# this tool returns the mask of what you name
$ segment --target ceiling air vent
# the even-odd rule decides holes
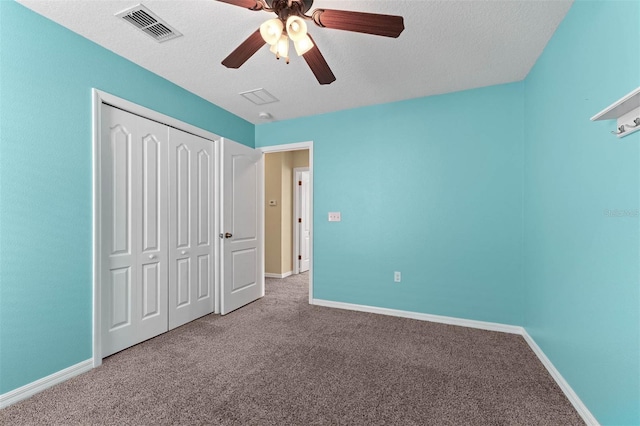
[[[118,13],[114,16],[120,17],[154,39],[159,42],[164,42],[181,36],[182,34],[173,28],[143,5],[138,5]]]
[[[265,90],[261,88],[252,90],[239,93],[242,96],[253,103],[257,105],[263,105],[276,102],[280,100]]]

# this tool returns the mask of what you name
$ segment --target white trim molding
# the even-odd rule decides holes
[[[508,325],[497,323],[472,320],[408,311],[377,307],[324,300],[320,299],[313,299],[312,304],[320,306],[372,313],[399,317],[459,326],[515,334],[522,334],[523,329],[520,326]]]
[[[294,274],[293,273],[292,271],[289,271],[281,274],[273,273],[269,273],[265,272],[264,276],[266,277],[264,278],[273,278],[282,279],[290,276]]]
[[[524,327],[497,323],[480,321],[400,310],[332,301],[320,299],[312,299],[310,303],[318,306],[385,315],[466,327],[499,332],[521,335],[557,384],[575,409],[585,422],[587,426],[601,426],[597,420],[541,349],[527,332]]]
[[[11,391],[4,394],[0,395],[0,409],[7,407],[20,401],[29,398],[35,394],[78,375],[93,369],[93,359],[89,359],[64,369]]]
[[[523,327],[522,332],[522,336],[563,392],[573,406],[588,426],[598,426],[600,425],[598,421],[588,409],[575,392],[538,345],[533,339]]]

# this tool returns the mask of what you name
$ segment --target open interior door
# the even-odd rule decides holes
[[[264,194],[262,153],[246,146],[224,139],[221,144],[222,172],[221,192],[222,208],[220,233],[221,241],[221,315],[226,314],[259,298],[264,296],[263,215],[263,202]]]
[[[299,243],[299,267],[298,269],[299,273],[305,272],[309,270],[310,260],[310,211],[309,188],[310,183],[309,170],[298,172],[299,176],[298,181],[298,188],[299,194],[298,198],[299,206],[298,205],[299,217],[298,223],[299,229],[298,233]]]

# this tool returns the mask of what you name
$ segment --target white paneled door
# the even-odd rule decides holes
[[[310,209],[309,186],[310,182],[309,175],[309,171],[298,171],[299,177],[298,184],[299,195],[298,199],[300,203],[298,210],[299,210],[300,216],[298,222],[299,229],[298,234],[300,240],[299,243],[299,256],[298,260],[300,273],[308,271],[310,262]]]
[[[176,327],[212,312],[214,308],[214,291],[213,287],[214,265],[214,195],[213,186],[215,182],[214,164],[214,146],[209,140],[172,128],[169,132],[169,152],[170,226],[170,250],[169,255],[170,271],[169,302],[169,329]]]
[[[222,176],[222,216],[220,232],[222,243],[221,258],[222,272],[221,314],[226,314],[259,298],[264,295],[263,240],[262,218],[263,208],[263,166],[262,153],[248,147],[224,139],[221,156],[224,164]]]
[[[100,224],[101,242],[101,292],[102,356],[106,356],[167,331],[168,311],[167,307],[168,251],[167,233],[163,231],[167,224],[167,208],[166,173],[162,173],[166,159],[167,128],[163,125],[108,106],[102,105],[101,148],[101,191],[102,219]]]

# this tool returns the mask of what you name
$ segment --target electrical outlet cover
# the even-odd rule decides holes
[[[339,212],[329,212],[328,215],[328,221],[333,222],[340,222],[341,220],[341,213]]]

